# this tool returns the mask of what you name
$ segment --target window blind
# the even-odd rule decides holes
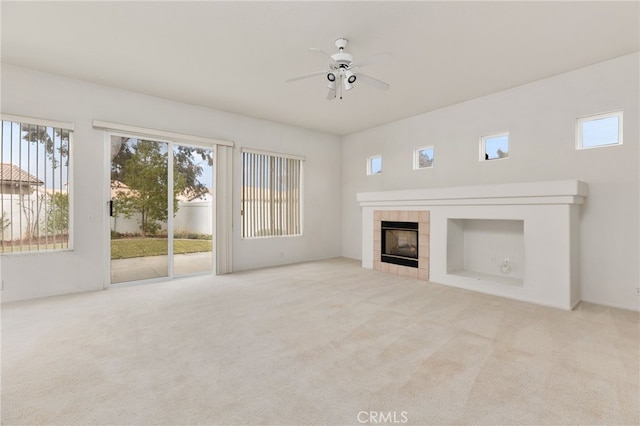
[[[0,233],[0,253],[57,250],[70,248],[70,168],[70,147],[73,134],[73,126],[68,124],[6,115],[2,115],[0,155],[0,222],[2,226]]]
[[[302,160],[291,156],[283,156],[260,152],[243,151],[242,225],[242,238],[248,238],[301,235],[301,194]]]

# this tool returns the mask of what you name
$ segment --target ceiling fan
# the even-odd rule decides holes
[[[339,38],[334,42],[339,51],[335,54],[331,55],[318,48],[311,48],[310,51],[329,59],[329,67],[328,71],[319,71],[299,76],[286,80],[286,82],[290,82],[313,77],[320,75],[324,75],[328,81],[328,91],[327,99],[332,100],[338,97],[342,99],[343,92],[352,89],[355,82],[360,81],[380,90],[388,90],[390,86],[384,82],[369,76],[360,72],[359,68],[384,60],[391,56],[389,53],[381,53],[359,60],[354,61],[352,55],[344,51],[345,48],[348,44],[348,40],[344,38]]]

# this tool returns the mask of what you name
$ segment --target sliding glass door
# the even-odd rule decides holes
[[[175,144],[173,148],[173,186],[175,195],[173,225],[173,275],[185,275],[195,273],[208,272],[213,270],[213,198],[214,194],[213,185],[213,149],[204,148]]]
[[[213,270],[213,149],[182,145],[169,141],[159,141],[114,134],[110,136],[111,159],[110,172],[110,232],[111,238],[110,251],[111,284],[171,277],[195,273],[209,272]]]

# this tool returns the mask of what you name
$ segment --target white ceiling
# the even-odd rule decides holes
[[[169,99],[342,135],[404,118],[640,50],[639,2],[392,2],[1,2],[2,62]],[[383,52],[392,53],[392,59],[363,69],[366,74],[390,83],[391,89],[383,92],[360,83],[340,100],[327,101],[324,76],[285,84],[290,77],[328,68],[322,57],[309,52],[310,46],[319,48],[334,54],[334,40],[341,37],[349,38],[348,51],[357,59]]]

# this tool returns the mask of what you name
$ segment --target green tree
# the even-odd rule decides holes
[[[57,235],[63,234],[68,232],[69,224],[69,199],[68,194],[62,193],[54,193],[48,200],[49,206],[47,212],[46,224],[47,228],[47,233]]]
[[[5,217],[7,212],[3,211],[2,214],[1,218],[2,230],[0,234],[0,240],[2,244],[2,247],[4,247],[4,231],[11,225],[11,221],[9,218]]]
[[[34,238],[38,238],[42,229],[41,213],[44,206],[44,194],[35,191],[31,189],[31,194],[20,194],[18,204],[22,210],[24,229],[21,236],[22,239],[30,241]]]
[[[136,213],[140,213],[141,217],[140,224],[142,235],[156,234],[160,228],[160,222],[167,220],[167,196],[166,192],[167,178],[167,153],[162,151],[161,144],[157,142],[144,140],[130,140],[135,142],[128,144],[127,149],[129,154],[119,166],[122,181],[129,187],[130,191],[126,192],[119,192],[116,197],[116,202],[118,206],[118,211],[129,217]]]
[[[186,190],[191,198],[195,198],[207,193],[209,189],[198,178],[203,174],[203,168],[196,162],[196,157],[200,158],[201,162],[206,162],[208,166],[213,166],[213,155],[211,149],[199,148],[177,145],[174,150],[173,160],[174,164],[174,197]],[[177,206],[176,202],[173,206]]]
[[[27,223],[24,237],[30,239],[39,236],[45,229],[48,234],[57,234],[61,231],[68,232],[69,220],[69,206],[67,194],[55,193],[50,197],[37,193],[31,188],[32,196],[27,199],[22,195],[20,201],[20,205]],[[69,130],[57,128],[21,123],[20,128],[22,139],[32,144],[43,146],[48,161],[45,169],[49,167],[53,170],[68,167],[69,155]],[[44,209],[47,217],[40,216]],[[53,176],[58,176],[56,171]]]
[[[2,231],[6,230],[11,224],[11,223],[10,219],[5,217],[6,216],[6,212],[3,211],[2,214],[1,219],[2,227]]]
[[[10,219],[5,217],[7,212],[3,211],[2,214],[1,218],[2,230],[0,234],[0,245],[1,249],[0,251],[4,252],[5,241],[4,238],[4,231],[11,225],[11,221]]]
[[[118,180],[128,186],[129,190],[117,192],[115,213],[130,218],[134,213],[139,213],[141,217],[140,222],[142,236],[155,235],[160,229],[162,223],[167,221],[168,215],[167,208],[168,204],[167,193],[168,177],[166,144],[158,142],[132,138],[124,141],[121,148],[112,161],[112,180]],[[187,193],[194,198],[208,192],[207,187],[197,179],[202,175],[203,169],[195,161],[198,156],[212,166],[213,159],[211,150],[189,147],[178,145],[174,150],[174,162],[173,215],[177,213],[178,209],[177,194]]]
[[[429,157],[428,153],[425,151],[420,151],[419,154],[419,166],[422,168],[427,167],[431,167],[433,163],[433,159]]]
[[[36,144],[40,144],[44,145],[46,154],[53,168],[57,168],[61,160],[63,161],[65,166],[68,165],[69,149],[69,131],[65,129],[61,129],[27,124],[21,124],[22,138],[26,141]]]

